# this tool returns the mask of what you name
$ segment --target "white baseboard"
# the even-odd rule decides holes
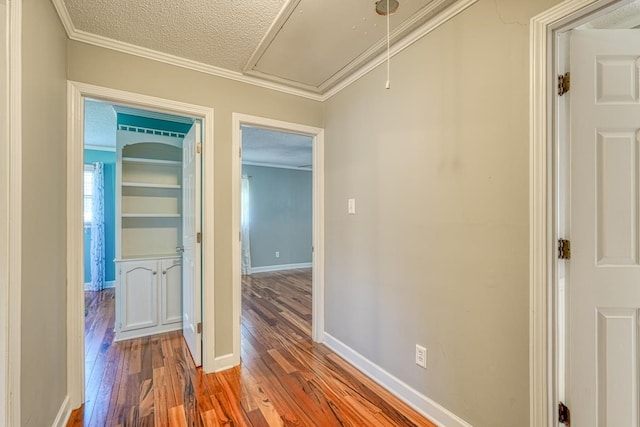
[[[223,356],[216,357],[215,359],[214,372],[218,372],[232,368],[240,364],[239,356],[232,353],[230,353]]]
[[[104,289],[115,288],[116,281],[106,281],[105,284]],[[87,290],[89,290],[90,283],[85,283],[84,285],[84,289]]]
[[[71,410],[69,396],[67,395],[63,401],[61,406],[55,419],[51,427],[65,427],[69,420],[71,414]]]
[[[275,265],[259,267],[251,267],[251,274],[256,273],[268,272],[290,270],[294,269],[298,269],[311,268],[313,263],[309,262],[307,263],[287,264],[279,265]]]
[[[370,361],[360,354],[340,341],[325,332],[324,335],[324,344],[370,378],[376,382],[439,426],[444,427],[473,427],[469,423],[414,389],[379,366]]]

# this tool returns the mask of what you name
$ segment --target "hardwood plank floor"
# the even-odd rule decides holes
[[[83,407],[73,412],[68,426],[308,426],[436,426],[361,373],[323,345],[311,342],[311,270],[293,270],[284,272],[263,273],[242,277],[242,366],[218,373],[205,374],[194,366],[180,332],[173,332],[113,344],[114,311],[114,291],[86,292],[85,349],[86,401]]]

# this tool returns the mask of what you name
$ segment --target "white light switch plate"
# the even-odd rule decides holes
[[[348,214],[355,214],[356,212],[355,199],[348,199]]]

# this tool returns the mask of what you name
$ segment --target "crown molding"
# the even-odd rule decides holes
[[[63,0],[52,0],[70,39],[81,42],[156,61],[232,80],[305,98],[322,102],[322,96],[318,94],[247,76],[240,73],[213,66],[196,61],[161,52],[102,36],[86,32],[75,28]]]
[[[235,72],[196,61],[138,46],[80,30],[75,28],[63,0],[52,0],[70,39],[108,49],[215,76],[322,102],[327,100],[371,71],[386,60],[386,53],[380,53],[367,62],[366,58],[381,49],[381,42],[373,46],[332,77],[317,88],[258,72],[250,69],[268,46],[299,1],[291,0],[282,10],[250,59],[245,66],[246,73]],[[458,0],[404,36],[401,35],[442,4],[446,0],[439,0],[433,5],[427,6],[414,17],[400,26],[391,35],[400,39],[391,46],[390,56],[394,56],[477,2],[479,0]]]

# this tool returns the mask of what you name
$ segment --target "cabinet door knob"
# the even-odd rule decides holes
[[[167,271],[165,270],[163,270],[162,273],[164,275],[166,275]]]
[[[155,275],[157,274],[157,271],[153,271],[152,274]]]

